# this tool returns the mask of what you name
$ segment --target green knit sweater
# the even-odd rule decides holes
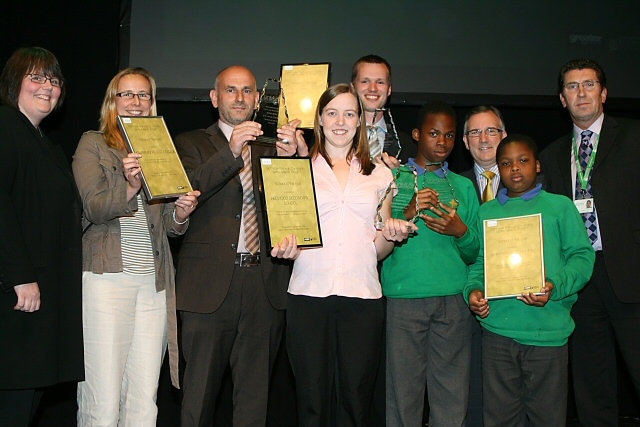
[[[494,333],[510,338],[524,345],[549,346],[565,345],[574,328],[574,323],[570,315],[571,308],[577,299],[577,292],[585,286],[591,276],[595,259],[595,254],[587,235],[583,220],[571,200],[564,196],[547,193],[538,187],[521,197],[509,199],[503,191],[496,199],[480,206],[479,226],[481,230],[483,220],[527,215],[541,213],[542,217],[544,248],[544,263],[547,281],[553,282],[554,286],[550,299],[544,307],[531,306],[514,298],[489,300],[490,312],[486,318],[479,319],[483,327]],[[468,282],[464,290],[464,296],[468,303],[469,294],[473,289],[484,290],[484,254],[482,246],[477,262],[471,266]]]
[[[435,172],[428,172],[417,177],[419,189],[429,187],[438,191],[441,201],[446,204],[450,203],[454,193],[459,202],[457,211],[462,220],[468,226],[468,231],[460,238],[440,234],[430,230],[422,219],[417,220],[418,231],[409,237],[407,241],[397,246],[388,258],[384,260],[381,277],[383,292],[388,298],[419,298],[445,296],[460,294],[467,282],[468,266],[476,260],[480,245],[477,228],[477,219],[479,204],[474,185],[469,179],[451,172],[447,172],[448,183],[440,169]],[[398,192],[392,203],[392,217],[405,219],[403,211],[413,197],[415,183],[414,176],[410,169],[403,165],[396,180]]]

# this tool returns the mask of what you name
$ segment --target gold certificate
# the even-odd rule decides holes
[[[300,128],[314,128],[315,112],[318,100],[328,86],[330,63],[321,63],[319,64],[308,64],[282,65],[281,72],[281,84],[282,93],[286,107],[289,120],[298,119],[302,121]],[[284,117],[284,111],[282,111],[280,117]],[[285,105],[279,106],[283,110]]]
[[[529,293],[540,294],[540,290],[545,284],[542,229],[541,214],[498,219],[484,220],[484,261],[485,283],[485,299],[520,296],[523,292]]]
[[[266,157],[260,157],[261,177],[261,186],[266,214],[267,226],[267,234],[270,248],[290,234],[296,235],[298,247],[313,247],[322,246],[322,242],[311,162],[310,158]]]
[[[128,116],[117,116],[118,124],[124,136],[128,150],[142,155],[139,161],[141,168],[141,178],[144,190],[149,200],[154,200],[175,197],[193,191],[162,116],[153,116],[136,117]]]

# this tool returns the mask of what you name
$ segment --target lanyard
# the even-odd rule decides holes
[[[587,189],[590,176],[592,171],[596,156],[598,143],[599,139],[599,134],[592,149],[589,161],[583,172],[582,168],[575,136],[571,138],[574,151],[574,156],[576,165],[576,169],[579,181],[583,192]]]

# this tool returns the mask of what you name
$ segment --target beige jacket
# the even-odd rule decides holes
[[[131,214],[137,207],[136,199],[127,202],[126,197],[127,182],[123,174],[122,158],[126,157],[126,151],[113,149],[107,146],[101,132],[90,131],[83,134],[73,157],[73,172],[83,204],[83,271],[90,271],[96,274],[122,272],[121,241],[119,217]],[[168,327],[168,344],[172,384],[179,389],[178,370],[178,351],[175,288],[175,272],[167,236],[177,236],[185,232],[187,224],[178,232],[173,216],[174,203],[148,203],[143,192],[143,200],[147,203],[145,207],[154,256],[157,291],[166,290]]]

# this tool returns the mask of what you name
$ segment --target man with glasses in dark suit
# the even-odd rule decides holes
[[[582,215],[587,233],[596,252],[594,271],[590,281],[581,292],[572,310],[575,328],[571,341],[571,360],[576,404],[580,426],[618,426],[616,346],[625,362],[636,391],[640,396],[640,234],[638,186],[640,182],[640,122],[612,117],[604,113],[604,104],[608,96],[605,72],[598,63],[589,59],[576,59],[562,66],[558,78],[558,92],[561,103],[568,111],[573,123],[572,131],[552,144],[542,152],[540,158],[547,191],[565,195],[571,198]]]
[[[502,186],[496,160],[496,149],[500,142],[507,134],[502,116],[498,109],[492,106],[481,105],[471,109],[465,119],[463,131],[463,140],[474,161],[472,168],[459,174],[471,180],[474,184],[480,203],[492,200]],[[467,415],[467,427],[483,426],[482,386],[482,334],[479,322],[474,321],[472,337],[472,353],[469,401]]]

